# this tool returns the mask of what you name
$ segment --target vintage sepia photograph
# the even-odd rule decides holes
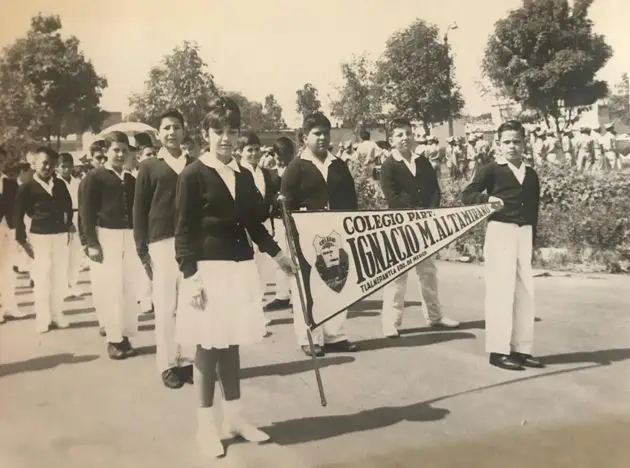
[[[622,0],[180,0],[25,0],[3,4],[0,20],[0,468],[417,468],[629,468],[630,462],[630,4]]]

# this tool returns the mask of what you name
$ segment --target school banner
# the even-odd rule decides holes
[[[489,204],[442,209],[410,210],[356,211],[352,212],[324,211],[319,212],[297,211],[289,214],[293,225],[289,241],[294,247],[300,270],[297,277],[304,294],[306,321],[310,328],[314,329],[360,300],[376,291],[463,235],[490,215],[494,211]]]

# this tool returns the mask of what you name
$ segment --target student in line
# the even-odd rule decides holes
[[[136,252],[132,228],[132,213],[134,198],[135,178],[124,169],[129,153],[129,141],[127,135],[121,132],[112,132],[104,137],[107,162],[102,166],[96,168],[87,174],[80,189],[79,203],[82,231],[87,248],[87,254],[91,261],[91,274],[94,303],[100,323],[106,334],[108,356],[112,359],[119,360],[134,356],[136,353],[129,340],[137,331],[136,275],[141,268]]]
[[[164,112],[159,118],[158,137],[162,145],[155,158],[149,158],[140,163],[138,177],[136,183],[134,207],[134,234],[137,254],[143,264],[149,268],[152,273],[153,302],[155,315],[156,363],[164,386],[173,389],[181,388],[186,382],[192,383],[193,376],[192,359],[175,340],[175,326],[178,313],[178,293],[180,289],[181,277],[175,257],[175,202],[177,181],[184,168],[191,162],[191,158],[183,153],[181,146],[185,130],[184,118],[179,111],[171,109]]]
[[[288,207],[294,212],[301,209],[312,210],[356,210],[358,205],[354,181],[346,163],[340,158],[329,152],[331,124],[328,118],[321,111],[306,116],[303,122],[304,146],[300,155],[289,164],[283,176],[280,192],[287,198]],[[357,352],[357,345],[349,340],[344,330],[348,311],[344,311],[317,328],[312,334],[315,355],[321,356],[327,352]],[[294,300],[294,328],[299,346],[303,353],[310,357],[311,353],[308,341],[307,328],[300,303]],[[297,281],[292,281],[292,296],[297,299]]]
[[[264,318],[261,312],[261,295],[259,279],[250,238],[264,252],[271,256],[288,273],[293,271],[292,263],[281,251],[261,222],[255,182],[250,172],[245,169],[232,157],[240,126],[240,110],[233,100],[220,96],[212,102],[203,121],[203,134],[208,144],[208,150],[183,170],[178,180],[176,202],[175,251],[180,270],[184,277],[183,296],[193,306],[179,311],[176,336],[181,345],[193,345],[197,347],[195,367],[198,372],[194,380],[200,399],[197,439],[202,452],[207,456],[219,457],[225,454],[217,428],[218,414],[215,410],[215,388],[217,381],[221,384],[224,400],[222,405],[224,431],[252,442],[266,442],[270,437],[248,422],[242,415],[240,377],[240,346],[252,344],[261,340],[264,330]]]
[[[390,141],[392,148],[391,154],[381,167],[380,183],[389,208],[396,209],[426,209],[439,207],[441,195],[436,171],[427,157],[413,152],[414,138],[411,124],[407,119],[397,118],[392,120],[389,126]],[[426,258],[413,269],[421,285],[423,314],[431,327],[451,329],[460,326],[458,322],[443,315],[438,295],[437,268],[433,257]],[[403,316],[409,272],[396,278],[384,288],[382,315],[382,333],[389,338],[398,338]]]
[[[54,175],[59,156],[55,151],[47,147],[40,147],[33,152],[33,162],[34,174],[32,179],[22,185],[18,192],[15,211],[16,240],[33,261],[34,290],[36,319],[36,332],[44,333],[55,327],[66,328],[70,325],[63,313],[64,298],[67,290],[68,250],[69,237],[73,227],[72,199],[65,183]],[[27,236],[24,220],[25,214],[31,218],[30,231]]]
[[[69,243],[68,276],[68,285],[66,297],[77,297],[81,295],[78,286],[79,276],[83,254],[81,243],[75,225],[76,220],[73,216],[73,224],[71,228]],[[75,217],[78,212],[78,191],[80,180],[73,175],[74,169],[74,160],[71,154],[61,152],[57,169],[57,173],[60,180],[64,182],[72,200],[72,210]]]
[[[535,241],[540,199],[540,183],[536,171],[524,163],[525,131],[520,121],[505,121],[498,129],[499,152],[494,162],[482,167],[462,193],[462,201],[466,204],[492,203],[497,211],[490,215],[486,233],[484,249],[484,263],[486,287],[485,300],[486,347],[491,365],[508,370],[522,370],[526,367],[543,368],[542,362],[532,355],[535,314],[533,274],[531,265],[533,245]]]
[[[295,146],[290,138],[285,137],[281,137],[274,143],[273,147],[276,163],[275,167],[271,172],[273,183],[276,187],[280,187],[282,179],[290,162],[295,158]],[[291,289],[290,276],[286,275],[283,270],[277,266],[275,274],[275,298],[264,305],[264,311],[268,312],[286,309],[290,307],[290,293]],[[271,214],[273,233],[274,238],[283,251],[288,251],[286,236],[282,215],[281,207],[277,200],[277,195],[273,205]]]

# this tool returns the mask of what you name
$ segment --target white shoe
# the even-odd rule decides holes
[[[434,322],[430,322],[430,326],[432,327],[445,328],[454,329],[452,328],[457,328],[461,325],[458,321],[451,319],[447,317],[443,317],[438,321]]]
[[[228,433],[232,436],[239,436],[250,442],[264,443],[270,440],[270,436],[253,425],[244,420],[241,415],[241,409],[240,400],[233,400],[229,401],[223,401],[224,421],[224,431]]]
[[[198,426],[196,438],[203,457],[215,458],[225,456],[225,449],[222,443],[219,434],[216,414],[214,407],[207,407],[205,408],[198,408],[197,413],[197,418]]]

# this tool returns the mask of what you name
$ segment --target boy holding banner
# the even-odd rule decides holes
[[[520,121],[506,121],[498,128],[499,152],[493,162],[483,167],[463,191],[462,200],[466,204],[492,203],[497,210],[489,218],[484,247],[484,259],[486,283],[485,313],[486,327],[486,351],[490,354],[489,361],[491,365],[508,370],[522,370],[526,367],[541,368],[544,364],[531,355],[535,321],[533,276],[531,266],[532,252],[538,218],[540,187],[538,175],[534,169],[524,164],[523,157],[525,142],[525,131]]]
[[[407,119],[397,118],[390,123],[389,131],[392,148],[391,154],[382,166],[380,178],[381,186],[389,208],[396,209],[415,209],[439,208],[441,194],[435,170],[427,158],[413,151],[414,138],[411,124]],[[433,258],[429,256],[414,268],[421,285],[425,316],[431,327],[457,328],[459,323],[442,315],[438,295],[436,268]],[[381,316],[383,334],[389,338],[398,338],[401,325],[408,278],[408,273],[398,277],[384,288],[383,307]]]
[[[303,151],[288,166],[282,178],[281,193],[286,197],[288,206],[292,211],[303,210],[340,210],[355,211],[358,207],[356,192],[352,176],[345,162],[328,151],[331,126],[329,119],[322,112],[316,112],[306,116],[303,123],[304,143]],[[314,353],[318,356],[324,355],[325,351],[338,352],[353,352],[357,350],[357,345],[349,341],[344,331],[347,314],[344,310],[313,331]],[[300,303],[293,301],[300,309],[294,311],[294,327],[300,349],[308,356],[312,355],[308,345],[307,326]],[[291,297],[298,298],[297,281],[293,280]]]

